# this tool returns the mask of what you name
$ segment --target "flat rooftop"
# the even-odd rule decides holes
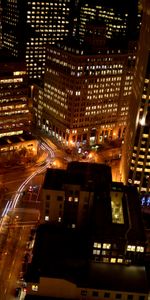
[[[73,231],[62,227],[61,225],[56,226],[49,224],[43,224],[38,227],[37,235],[33,252],[33,259],[28,269],[26,277],[26,282],[38,282],[41,277],[58,278],[67,280],[82,288],[86,288],[117,291],[124,291],[132,293],[147,293],[148,289],[145,267],[141,266],[130,266],[111,264],[98,263],[89,261],[88,258],[89,241],[87,232],[83,233],[76,230]]]

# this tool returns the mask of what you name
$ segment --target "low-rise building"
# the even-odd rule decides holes
[[[50,299],[54,298],[59,299],[95,299],[95,297],[116,299],[133,300],[147,299],[148,293],[146,274],[144,263],[145,241],[144,230],[142,222],[139,198],[136,188],[125,186],[120,183],[112,183],[110,167],[105,165],[73,162],[71,162],[66,170],[48,169],[45,178],[42,189],[41,199],[43,203],[43,223],[38,228],[33,251],[33,257],[28,269],[26,276],[27,286],[27,294],[26,299]]]

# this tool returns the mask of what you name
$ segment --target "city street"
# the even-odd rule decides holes
[[[55,155],[53,150],[43,142],[41,146],[47,154],[44,161],[43,154],[41,160],[34,166],[27,169],[13,168],[0,175],[0,187],[3,192],[1,198],[1,203],[0,238],[0,300],[15,300],[15,289],[22,286],[19,280],[20,272],[22,272],[22,265],[25,252],[30,252],[27,248],[27,241],[29,244],[29,237],[31,228],[36,227],[39,221],[40,211],[38,198],[42,182],[43,182],[44,174],[47,168],[53,160]]]

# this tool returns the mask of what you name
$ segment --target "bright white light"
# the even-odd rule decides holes
[[[139,122],[141,126],[145,126],[145,116],[143,116],[142,119],[139,120]]]

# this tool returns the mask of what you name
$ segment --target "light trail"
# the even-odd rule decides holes
[[[44,150],[48,151],[49,155],[46,159],[44,163],[45,163],[45,165],[38,168],[38,170],[37,170],[31,174],[28,178],[24,180],[16,192],[14,197],[13,195],[11,198],[12,199],[8,201],[2,213],[1,217],[3,217],[7,215],[10,210],[15,209],[22,193],[31,180],[37,175],[45,171],[49,165],[51,161],[55,156],[54,152],[51,147],[47,144],[45,143],[47,142],[42,142],[41,144],[41,148]],[[42,163],[43,165],[43,162]]]

